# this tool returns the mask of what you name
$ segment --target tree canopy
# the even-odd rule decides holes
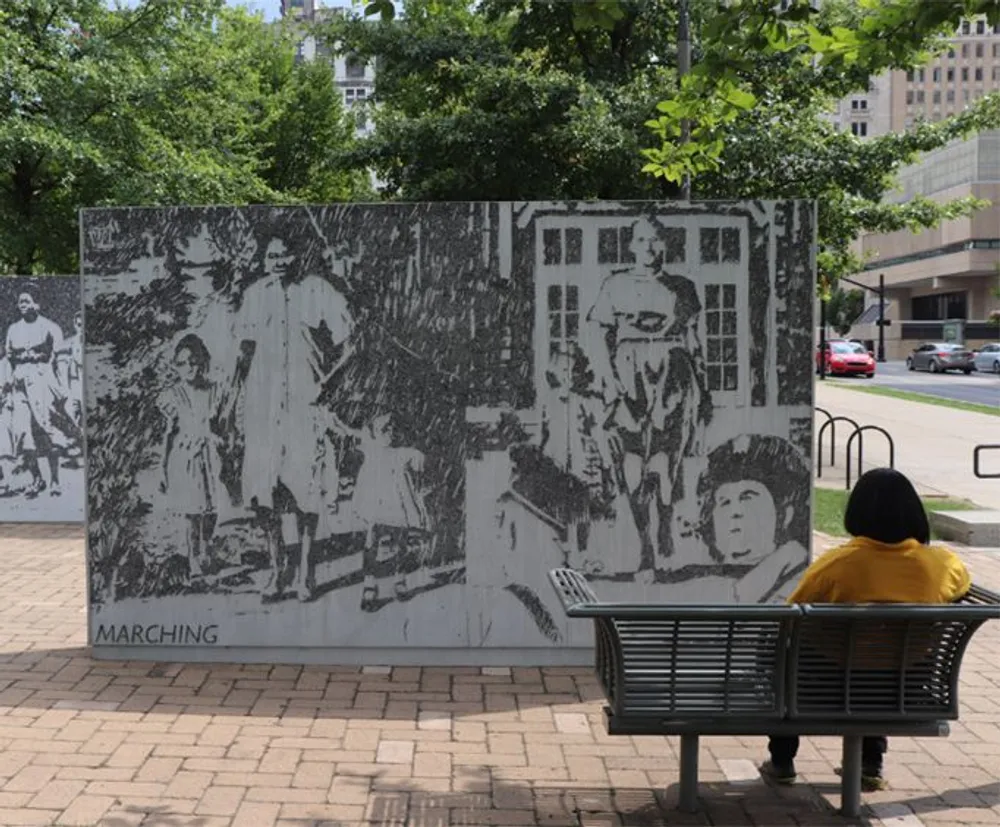
[[[292,33],[241,10],[225,8],[224,0],[144,0],[133,8],[109,8],[103,0],[8,0],[0,8],[0,272],[72,272],[76,266],[78,237],[76,219],[78,208],[92,206],[324,201],[343,200],[368,191],[367,175],[334,167],[332,157],[353,142],[353,120],[343,111],[329,66],[296,63]]]
[[[333,47],[382,60],[376,88],[376,133],[349,155],[348,163],[377,169],[389,196],[410,199],[547,198],[646,198],[678,195],[681,178],[691,175],[694,198],[815,198],[819,205],[819,271],[822,289],[860,266],[850,247],[858,233],[925,228],[981,207],[973,198],[941,203],[925,197],[894,205],[883,199],[895,186],[895,173],[925,152],[1000,123],[1000,95],[989,96],[952,118],[864,141],[837,130],[824,115],[838,98],[867,90],[871,75],[925,64],[966,15],[985,13],[993,23],[1000,19],[998,0],[827,0],[816,10],[808,0],[796,0],[784,11],[772,0],[690,0],[694,70],[678,83],[676,46],[677,0],[586,0],[566,4],[535,0],[407,0],[397,18],[392,4],[375,0],[367,9],[377,20],[344,19],[330,23],[325,33]],[[690,141],[680,141],[683,122],[690,124]]]

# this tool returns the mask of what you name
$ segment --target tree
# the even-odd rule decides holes
[[[841,335],[846,335],[856,320],[864,310],[864,291],[857,289],[851,289],[845,290],[838,286],[831,290],[826,310],[828,323]]]
[[[900,167],[956,138],[1000,124],[1000,96],[990,96],[954,118],[865,142],[837,131],[822,117],[836,99],[867,88],[870,76],[889,68],[906,68],[924,63],[966,12],[1000,10],[995,0],[826,0],[817,13],[803,0],[784,11],[771,0],[731,0],[723,6],[703,0],[691,1],[695,70],[678,85],[673,42],[678,20],[676,0],[593,0],[552,4],[538,0],[484,0],[474,7],[460,0],[409,0],[400,19],[388,19],[389,7],[376,1],[368,7],[381,21],[342,20],[327,27],[331,44],[382,60],[386,69],[377,77],[377,132],[352,155],[349,163],[377,168],[391,197],[430,199],[532,198],[650,198],[676,195],[681,177],[692,174],[695,198],[815,198],[819,204],[819,276],[822,291],[861,265],[849,248],[859,233],[924,228],[977,209],[982,203],[969,198],[942,204],[922,197],[903,204],[883,203]],[[684,120],[692,124],[690,142],[679,141]]]
[[[352,141],[350,120],[341,109],[332,81],[314,67],[295,65],[291,34],[241,10],[225,9],[224,0],[144,0],[134,8],[109,9],[103,0],[8,0],[0,10],[0,272],[70,272],[77,268],[77,209],[90,206],[271,202],[342,199],[365,189],[366,176],[332,169],[327,155]]]

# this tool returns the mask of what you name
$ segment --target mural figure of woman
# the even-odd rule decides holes
[[[353,504],[355,519],[365,530],[365,576],[362,600],[363,607],[371,607],[379,601],[377,579],[394,575],[396,591],[405,590],[404,551],[413,547],[424,548],[429,537],[430,522],[423,495],[421,483],[425,459],[423,453],[413,447],[392,447],[392,422],[387,414],[375,418],[369,426],[360,433],[361,449],[364,457],[354,489]]]
[[[321,509],[338,494],[324,490],[330,477],[326,467],[336,460],[328,435],[350,431],[320,399],[350,356],[350,339],[354,324],[346,296],[327,279],[305,272],[306,240],[271,233],[262,246],[264,275],[244,290],[232,333],[244,353],[251,353],[246,381],[242,420],[244,446],[241,484],[244,503],[255,511],[267,534],[273,576],[262,597],[268,601],[293,597],[308,600],[315,586],[311,557]],[[298,541],[286,549],[286,535],[293,534]]]
[[[694,283],[685,277],[663,272],[663,255],[654,230],[641,222],[633,228],[632,254],[636,265],[606,277],[587,319],[602,328],[610,376],[601,376],[609,444],[619,488],[627,492],[642,546],[640,570],[650,572],[658,567],[657,557],[668,557],[672,554],[671,506],[682,494],[682,460],[699,454],[705,430],[712,416],[711,398],[704,380],[704,366],[698,330],[701,303]]]
[[[17,463],[17,450],[14,423],[13,378],[9,361],[0,352],[0,497],[18,493],[14,485],[14,474]]]
[[[808,562],[810,486],[802,481],[810,479],[804,460],[791,443],[779,436],[745,435],[724,443],[709,454],[707,467],[698,482],[698,494],[702,504],[702,533],[715,563],[730,566],[749,566],[749,570],[733,583],[733,596],[737,603],[779,602],[788,596]]]
[[[83,358],[82,314],[78,311],[73,318],[73,333],[64,339],[56,355],[56,370],[66,401],[66,412],[77,429],[82,429],[82,391],[81,387],[83,368],[82,364]]]
[[[15,444],[33,480],[25,494],[34,498],[48,487],[50,496],[60,496],[59,458],[71,442],[55,422],[53,415],[62,396],[54,365],[55,354],[62,342],[62,332],[56,324],[42,315],[34,294],[24,289],[18,297],[18,309],[22,318],[9,326],[5,347],[12,370]],[[38,462],[38,453],[47,455],[51,481],[47,485],[42,476]]]
[[[186,334],[175,347],[173,366],[179,381],[168,390],[162,411],[167,423],[167,434],[162,463],[161,493],[168,494],[171,507],[184,515],[187,523],[186,540],[190,575],[195,578],[202,575],[217,518],[221,488],[219,477],[220,464],[216,437],[211,428],[212,419],[217,416],[219,405],[217,385],[208,378],[210,355],[202,339],[194,334]]]

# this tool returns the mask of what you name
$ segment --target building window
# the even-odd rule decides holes
[[[913,83],[915,79],[915,73],[912,69],[906,72],[906,79],[908,83]]]
[[[359,58],[352,56],[348,56],[345,61],[345,73],[347,78],[364,78],[365,74],[365,62]]]
[[[986,24],[984,20],[978,20],[976,23],[976,34],[980,35],[985,34],[986,30]]]
[[[915,297],[911,299],[911,319],[915,321],[933,321],[951,319],[967,319],[967,298],[965,292],[953,292],[927,296]]]
[[[544,265],[578,265],[582,263],[582,228],[570,228],[562,229],[557,228],[543,230],[543,245]]]
[[[1000,43],[994,43],[992,47],[992,56],[995,58],[1000,58]]]
[[[983,43],[977,43],[975,47],[975,56],[978,58],[984,58],[984,51],[985,47]]]
[[[921,68],[918,72],[918,79],[920,83],[924,83],[925,81],[925,70]]]
[[[358,88],[350,87],[344,89],[344,95],[345,103],[349,105],[358,102],[364,101],[367,97],[367,88]]]
[[[922,104],[925,102],[925,94],[924,90],[918,90],[916,94],[917,96],[917,103]]]
[[[946,93],[946,102],[950,103],[954,103],[955,99],[955,89],[949,89]]]
[[[852,122],[851,127],[851,131],[854,136],[861,137],[867,136],[867,122]]]
[[[963,20],[961,23],[961,32],[964,36],[970,34],[971,28],[971,23],[967,20]]]
[[[717,263],[738,263],[740,259],[740,231],[736,228],[700,228],[700,256],[702,264]]]
[[[963,98],[964,102],[968,103],[970,99],[970,92],[968,89],[964,89],[963,92]]]
[[[911,106],[914,102],[914,91],[910,90],[906,92],[906,104]]]
[[[932,104],[940,104],[941,100],[941,94],[940,90],[934,90],[932,97]]]
[[[709,391],[737,391],[739,382],[739,354],[737,330],[737,313],[736,286],[732,284],[707,284],[705,288],[706,370]]]
[[[598,264],[634,263],[635,259],[631,251],[631,245],[633,234],[631,226],[621,227],[600,228],[598,234]]]
[[[558,284],[548,286],[547,306],[549,325],[549,358],[555,358],[562,354],[569,354],[574,352],[579,339],[579,305],[578,286],[568,285],[564,288]]]
[[[976,67],[974,71],[974,81],[982,81],[984,75],[982,67]]]
[[[932,82],[940,82],[941,78],[941,68],[934,68],[932,71]]]
[[[996,81],[1000,81],[1000,66],[994,66],[992,69],[992,80]]]
[[[948,68],[946,72],[946,79],[948,83],[953,83],[955,79],[955,70],[952,68]]]
[[[956,55],[956,52],[954,48],[949,48],[947,54],[948,58],[951,59],[955,59]]]
[[[967,58],[969,55],[969,44],[966,43],[961,45],[961,53],[963,58]]]
[[[966,83],[969,79],[969,71],[968,67],[961,68],[961,80]]]

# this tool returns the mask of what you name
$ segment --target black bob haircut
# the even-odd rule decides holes
[[[930,527],[924,506],[913,485],[905,475],[891,468],[877,468],[866,472],[859,478],[850,495],[844,517],[844,526],[849,535],[864,537],[886,544],[895,544],[913,538],[924,545],[930,542]]]

